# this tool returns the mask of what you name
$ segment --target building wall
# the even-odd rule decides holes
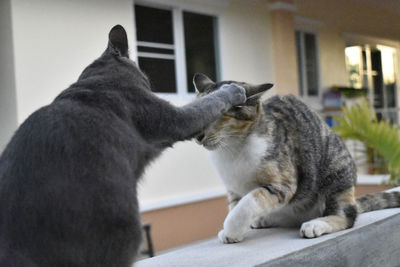
[[[269,11],[265,1],[249,1],[233,0],[223,11],[220,18],[220,27],[221,43],[220,48],[223,65],[222,73],[223,79],[230,79],[255,83],[274,82],[274,74],[270,17]]]
[[[324,91],[329,90],[333,86],[348,86],[348,75],[346,70],[345,57],[344,52],[346,45],[345,41],[341,35],[337,32],[333,31],[326,27],[322,27],[319,31],[319,43],[320,61],[321,83],[321,89]]]
[[[299,95],[299,79],[298,74],[296,48],[294,31],[295,29],[293,11],[284,9],[271,9],[271,23],[273,42],[274,63],[275,71],[275,82],[276,80],[275,88],[278,94],[283,95],[290,94]]]
[[[151,223],[151,235],[155,253],[162,251],[193,242],[213,237],[222,229],[223,222],[228,212],[226,197],[219,197],[212,199],[190,203],[174,207],[142,213],[142,221],[145,223]]]
[[[130,0],[109,1],[105,0],[88,0],[84,1],[74,0],[63,0],[57,1],[47,0],[27,1],[11,0],[12,6],[12,20],[15,62],[18,111],[18,124],[26,119],[28,115],[40,107],[49,103],[63,90],[76,81],[81,71],[104,51],[107,45],[109,29],[116,24],[125,25],[132,45],[133,26],[132,5]]]
[[[1,129],[0,134],[0,154],[6,145],[11,137],[17,126],[17,111],[16,102],[14,68],[13,46],[11,16],[11,7],[10,0],[2,0],[0,3],[0,38],[1,42],[0,49],[0,126]]]
[[[397,49],[398,57],[399,62],[400,27],[400,20],[398,20],[400,13],[400,6],[398,0],[387,0],[384,4],[376,0],[326,0],[322,1],[318,0],[296,0],[297,11],[295,15],[311,22],[309,26],[319,34],[321,83],[321,87],[324,91],[335,85],[348,86],[348,79],[345,66],[344,48],[349,41],[367,44],[372,40],[377,43],[389,45]]]
[[[121,24],[127,29],[131,50],[131,58],[136,58],[135,49],[135,36],[132,0],[109,1],[105,0],[63,0],[57,1],[47,0],[27,1],[11,0],[12,8],[12,23],[15,63],[16,95],[18,110],[18,124],[22,123],[31,113],[40,107],[49,103],[63,90],[75,81],[82,70],[103,52],[107,44],[108,31],[114,24]],[[274,81],[270,31],[267,6],[264,1],[258,0],[251,3],[239,0],[225,1],[171,0],[165,1],[149,0],[148,3],[161,3],[165,5],[178,6],[203,12],[211,11],[219,17],[219,26],[222,79],[232,79],[254,83],[272,82]],[[147,171],[139,187],[139,195],[142,207],[146,210],[164,203],[176,204],[189,200],[220,195],[224,194],[224,189],[215,172],[205,150],[191,141],[178,144],[164,153]],[[181,99],[168,100],[180,105],[184,104]]]
[[[249,5],[248,1],[234,0],[228,4],[221,6],[212,6],[212,1],[208,1],[208,7],[218,14],[219,24],[219,39],[222,80],[231,80],[246,81],[252,83],[259,83],[270,82],[274,80],[272,56],[271,52],[272,42],[270,34],[268,6],[262,1],[253,1]],[[148,170],[139,188],[139,198],[143,210],[170,205],[182,204],[193,199],[200,199],[223,195],[225,190],[205,150],[193,142],[177,143],[173,149],[167,150]],[[185,1],[185,8],[192,8],[196,10],[204,5],[196,3],[200,1]],[[183,1],[162,1],[164,2],[179,3]]]

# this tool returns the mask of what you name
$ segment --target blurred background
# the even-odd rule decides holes
[[[192,77],[195,72],[203,72],[215,80],[234,80],[255,83],[273,82],[275,86],[266,96],[291,93],[299,96],[321,115],[331,127],[337,124],[336,116],[342,116],[342,107],[354,105],[364,96],[371,111],[375,113],[377,122],[383,120],[393,127],[399,123],[399,103],[400,1],[396,0],[133,0],[0,0],[0,151],[2,151],[17,127],[36,109],[51,102],[59,93],[75,81],[84,67],[100,56],[106,47],[109,29],[116,24],[122,24],[128,32],[130,55],[150,77],[155,93],[177,105],[184,105],[195,98]],[[143,221],[151,225],[150,231],[155,251],[162,251],[216,235],[227,213],[225,191],[204,149],[193,142],[183,142],[165,152],[147,171],[139,187],[139,197]],[[388,172],[378,153],[372,152],[363,140],[346,142],[359,164],[360,183],[358,194],[377,189],[370,184],[379,184],[386,179],[388,175],[372,175],[379,172],[384,174]]]

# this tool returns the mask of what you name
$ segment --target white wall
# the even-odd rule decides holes
[[[100,55],[106,47],[108,31],[114,24],[122,24],[127,30],[132,52],[134,53],[133,0],[88,0],[84,1],[74,0],[43,0],[29,1],[11,0],[15,49],[16,80],[18,109],[18,122],[20,123],[31,113],[38,108],[51,102],[54,97],[76,80],[83,68]],[[220,42],[222,73],[222,78],[241,80],[253,83],[272,82],[273,78],[271,47],[268,19],[268,13],[264,1],[255,1],[250,5],[245,1],[236,0],[228,1],[224,0],[216,1],[150,0],[149,2],[168,3],[201,10],[203,13],[209,10],[214,14],[220,14]],[[177,143],[173,149],[168,149],[147,171],[139,186],[139,198],[142,206],[146,209],[162,205],[179,203],[184,200],[191,200],[223,194],[224,189],[204,149],[193,142]]]
[[[323,91],[327,91],[333,86],[349,86],[348,76],[346,68],[344,51],[346,46],[345,39],[337,32],[324,26],[320,28],[319,35],[319,44],[320,60],[321,82],[321,86]]]
[[[9,0],[1,0],[0,3],[0,77],[0,154],[8,142],[17,126],[17,114],[15,88],[14,67],[12,33],[11,18],[11,6]]]
[[[272,35],[269,22],[269,10],[265,1],[246,1],[234,0],[222,13],[220,19],[220,49],[222,61],[222,73],[223,79],[229,79],[249,82],[252,83],[259,83],[274,82],[274,77],[272,47]]]
[[[264,1],[250,1],[233,0],[225,5],[218,4],[213,11],[219,16],[219,26],[222,79],[244,81],[251,83],[258,83],[273,82],[272,44],[267,6]],[[211,162],[205,149],[192,142],[186,142],[175,145],[173,149],[168,150],[148,170],[140,187],[140,198],[143,209],[145,210],[160,206],[177,204],[183,201],[191,201],[223,194],[225,190]],[[206,1],[209,6],[203,5],[195,6],[200,1],[185,1],[184,8],[202,9],[206,12],[212,1]],[[177,0],[168,0],[163,2],[181,3]],[[149,2],[161,2],[155,0]]]
[[[124,25],[128,33],[128,37],[132,46],[133,34],[132,0],[119,0],[115,1],[101,0],[56,0],[42,0],[28,1],[12,0],[12,13],[15,61],[18,111],[18,122],[21,123],[27,116],[40,107],[49,103],[64,89],[77,80],[78,76],[85,66],[101,55],[107,45],[108,33],[112,26],[119,24]]]

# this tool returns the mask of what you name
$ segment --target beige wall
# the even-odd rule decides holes
[[[298,9],[295,15],[310,21],[309,27],[318,33],[319,41],[321,83],[321,87],[324,91],[335,85],[340,85],[344,86],[348,85],[348,80],[345,65],[344,50],[350,35],[352,40],[369,40],[364,37],[371,37],[375,40],[383,40],[384,44],[387,40],[396,47],[399,54],[400,28],[400,6],[398,0],[388,0],[384,1],[372,0],[296,0],[296,4]]]
[[[348,86],[348,75],[346,70],[345,59],[344,51],[346,46],[345,41],[342,36],[338,32],[332,31],[332,29],[322,27],[319,31],[319,44],[320,60],[321,82],[321,88],[324,92],[329,89],[333,86]]]
[[[1,42],[0,49],[0,153],[6,145],[11,137],[17,126],[17,111],[16,102],[14,68],[13,46],[12,35],[11,12],[11,7],[10,0],[2,0],[0,3],[0,38]]]
[[[25,1],[11,0],[12,6],[12,19],[16,77],[18,112],[18,122],[20,123],[36,109],[51,102],[54,97],[76,80],[81,71],[104,51],[107,45],[109,29],[116,24],[123,24],[126,28],[132,45],[133,26],[132,5],[130,0],[109,1],[105,0],[88,0],[84,1],[74,0],[62,0],[58,1],[48,0]]]
[[[282,95],[291,94],[298,95],[299,91],[299,86],[297,62],[295,38],[295,33],[294,35],[295,28],[293,12],[288,10],[271,10],[272,35],[273,41],[274,65],[275,69],[276,91]]]
[[[251,1],[232,0],[228,7],[224,9],[220,17],[220,48],[222,63],[222,78],[256,83],[275,82],[274,73],[271,29],[269,12],[266,2],[261,0]]]
[[[222,228],[223,223],[228,211],[226,197],[220,197],[214,199],[188,204],[170,208],[146,212],[142,214],[142,221],[145,223],[151,223],[151,233],[155,252],[157,253],[161,251],[193,242],[213,237],[215,237]]]
[[[183,4],[186,9],[200,10],[207,13],[207,7],[219,17],[219,38],[222,79],[244,81],[252,83],[261,83],[274,81],[272,53],[272,42],[269,21],[269,13],[265,1],[251,1],[233,0],[225,5],[218,4],[213,6],[214,1],[205,1],[209,5],[198,4],[200,1],[161,1],[165,4],[169,2]],[[139,195],[140,202],[145,210],[154,206],[184,203],[198,197],[199,199],[203,197],[207,198],[214,195],[223,195],[225,190],[205,150],[193,142],[177,143],[173,149],[167,150],[148,170],[140,186]]]

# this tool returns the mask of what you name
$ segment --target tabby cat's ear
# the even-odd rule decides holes
[[[266,91],[273,87],[273,84],[267,83],[265,84],[263,84],[249,87],[246,93],[247,97],[255,96],[256,95],[260,95]]]
[[[204,92],[205,89],[209,86],[214,84],[214,82],[209,78],[205,75],[201,73],[196,73],[193,78],[193,83],[197,91],[200,93]]]
[[[258,102],[260,98],[263,94],[265,92],[274,86],[272,85],[274,84],[267,83],[265,84],[263,84],[254,86],[250,86],[246,92],[247,100],[245,104],[246,106],[250,106],[257,105]]]
[[[110,51],[124,57],[129,57],[128,50],[128,44],[127,35],[125,29],[120,25],[116,25],[110,30],[109,35],[108,51]]]

